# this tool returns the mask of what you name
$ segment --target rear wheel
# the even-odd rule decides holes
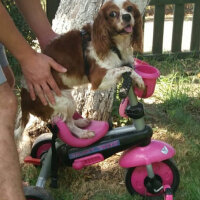
[[[38,187],[34,186],[26,186],[28,187],[24,187],[24,193],[26,200],[54,200],[54,199],[50,194],[49,192],[48,192],[43,188]]]
[[[31,154],[32,157],[34,158],[38,158],[40,159],[44,154],[48,152],[48,151],[51,147],[52,133],[45,133],[41,135],[35,140],[35,141],[32,147]]]
[[[43,133],[45,134],[40,135],[35,141],[32,147],[31,154],[32,157],[35,158],[41,159],[48,151],[51,147],[52,133]],[[33,186],[26,186],[28,187],[24,187],[24,192],[26,200],[54,200],[54,198],[50,195],[51,194],[44,189],[44,188]]]
[[[155,188],[151,188],[146,184],[149,183],[149,178],[147,174],[146,166],[138,166],[140,167],[129,168],[126,175],[126,186],[128,191],[131,195],[138,194],[144,196],[158,196],[162,195],[164,191],[163,190],[158,193],[156,193],[150,192]],[[161,185],[169,185],[174,193],[178,187],[180,179],[178,170],[176,166],[172,161],[173,160],[165,160],[165,161],[154,163],[152,165],[155,174],[156,180],[157,181],[161,183]]]

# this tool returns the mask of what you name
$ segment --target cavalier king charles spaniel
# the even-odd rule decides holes
[[[144,83],[141,77],[135,72],[133,68],[127,67],[134,62],[134,52],[137,51],[141,52],[143,44],[142,41],[142,22],[141,15],[136,5],[129,0],[107,0],[100,10],[93,24],[88,24],[83,27],[82,30],[72,30],[60,36],[49,44],[44,51],[45,54],[51,57],[58,63],[67,68],[67,72],[63,74],[52,70],[53,76],[61,90],[62,96],[55,96],[56,105],[49,104],[48,106],[44,106],[38,98],[34,101],[31,100],[27,87],[22,88],[21,95],[22,121],[22,126],[25,127],[29,118],[29,113],[35,115],[45,121],[51,120],[56,116],[61,117],[67,124],[72,133],[76,135],[79,138],[88,138],[93,137],[95,133],[81,128],[85,127],[91,122],[87,119],[82,119],[74,120],[73,116],[76,110],[76,105],[71,93],[73,87],[89,83],[91,84],[94,90],[99,89],[105,90],[110,88],[116,84],[121,78],[124,72],[131,72],[131,77],[135,83],[139,88],[144,88]]]

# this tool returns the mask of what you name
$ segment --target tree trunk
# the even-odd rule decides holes
[[[55,18],[53,21],[53,29],[58,33],[63,33],[72,29],[81,29],[84,24],[93,22],[94,17],[97,13],[104,2],[106,0],[84,0],[86,1],[78,0],[72,0],[74,1],[68,0],[61,0],[60,4],[56,13]]]
[[[63,33],[72,29],[81,29],[84,24],[88,23],[92,23],[94,18],[105,0],[84,0],[86,1],[78,0],[61,0],[60,4],[55,17],[53,21],[53,29],[58,33]],[[107,91],[92,91],[89,86],[87,89],[80,88],[73,91],[73,96],[77,104],[77,110],[83,117],[90,118],[98,120],[107,120],[109,117],[112,110],[112,106],[114,93],[115,89],[113,88]]]

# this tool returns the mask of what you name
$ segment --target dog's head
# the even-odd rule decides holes
[[[134,4],[129,0],[108,0],[102,7],[99,12],[94,22],[93,28],[92,35],[93,44],[99,57],[103,57],[107,54],[113,44],[113,38],[119,35],[123,37],[128,35],[132,38],[131,40],[131,44],[135,51],[142,52],[142,47],[143,45],[142,40],[143,36],[142,31],[142,20],[140,12],[135,4]]]

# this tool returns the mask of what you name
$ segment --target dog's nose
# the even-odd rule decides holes
[[[131,18],[130,14],[123,14],[122,17],[123,20],[127,22],[130,22]]]

